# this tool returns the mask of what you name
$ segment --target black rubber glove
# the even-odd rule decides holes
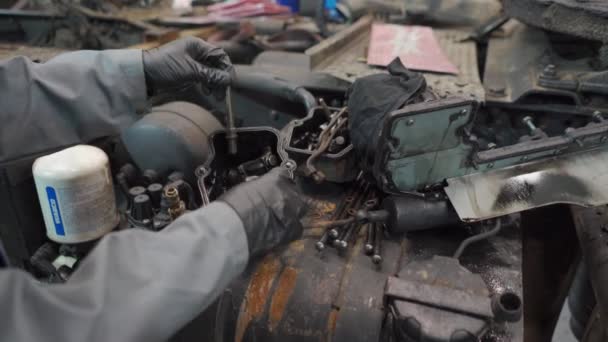
[[[199,83],[207,94],[213,93],[220,100],[224,98],[226,87],[230,84],[233,71],[233,66],[228,56],[222,49],[215,47],[199,38],[189,37],[169,43],[158,48],[143,51],[143,62],[148,92],[152,94],[177,88],[182,88]]]
[[[241,184],[222,196],[219,200],[228,204],[236,211],[243,223],[247,235],[250,257],[256,257],[264,254],[279,246],[286,244],[301,237],[303,230],[300,220],[306,212],[306,204],[298,190],[294,181],[290,179],[286,170],[282,168],[275,168],[265,175],[256,180]]]

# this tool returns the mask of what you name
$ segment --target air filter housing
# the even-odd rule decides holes
[[[97,239],[114,229],[118,225],[119,221],[108,157],[102,150],[96,147],[85,145],[77,145],[49,155],[38,158],[34,163],[32,168],[37,192],[45,223],[48,238],[59,243],[79,243]]]

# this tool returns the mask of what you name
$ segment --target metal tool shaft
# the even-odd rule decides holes
[[[232,155],[237,154],[238,150],[238,136],[236,132],[235,119],[232,106],[231,92],[231,88],[229,85],[226,90],[226,102],[227,110],[226,123],[227,127],[226,132],[226,138],[228,146],[228,153]]]

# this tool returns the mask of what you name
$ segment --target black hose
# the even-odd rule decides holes
[[[491,230],[468,238],[463,241],[462,242],[454,254],[452,258],[459,259],[462,254],[467,247],[471,244],[491,237],[499,233],[501,229],[501,223],[500,219],[496,219],[495,227]]]
[[[232,88],[239,90],[250,90],[276,96],[291,102],[300,103],[305,107],[306,111],[303,116],[305,116],[312,109],[317,106],[317,102],[314,96],[302,86],[291,83],[288,81],[273,75],[252,71],[239,70],[237,75],[232,84]]]

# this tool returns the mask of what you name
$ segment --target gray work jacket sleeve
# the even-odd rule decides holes
[[[89,141],[118,133],[137,119],[137,113],[145,110],[147,98],[142,52],[138,50],[109,50],[105,51],[81,51],[62,54],[42,64],[32,62],[23,56],[0,62],[0,162],[12,160],[19,157]]]
[[[249,256],[246,234],[241,221],[234,210],[224,203],[216,202],[204,208],[183,216],[164,230],[158,233],[135,229],[110,234],[101,240],[66,284],[46,285],[37,282],[24,272],[17,270],[0,270],[0,341],[55,342],[97,342],[164,341],[208,306],[245,267]]]

